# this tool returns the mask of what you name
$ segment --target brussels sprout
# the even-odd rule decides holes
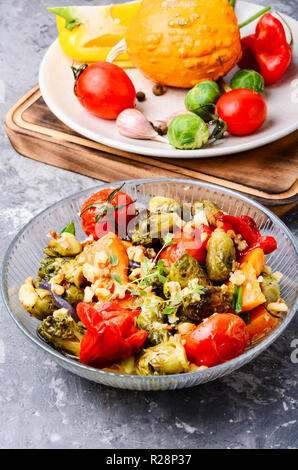
[[[65,293],[63,294],[63,298],[69,303],[72,305],[76,305],[84,300],[84,290],[79,288],[74,285],[70,285],[70,287],[66,289]]]
[[[159,196],[151,198],[148,209],[151,213],[158,212],[169,213],[173,212],[177,214],[183,220],[187,222],[191,219],[191,205],[186,203],[180,204],[176,200],[169,198]]]
[[[238,89],[243,88],[252,90],[260,94],[262,94],[264,90],[265,83],[264,82],[264,78],[257,72],[253,70],[243,70],[239,70],[233,77],[231,81],[231,89]]]
[[[55,310],[52,316],[49,316],[42,321],[37,330],[39,334],[42,338],[56,347],[76,356],[79,356],[80,352],[80,343],[84,335],[86,330],[80,323],[76,323],[71,316],[69,316],[66,309]]]
[[[212,81],[207,80],[197,84],[187,93],[185,100],[185,105],[188,111],[190,111],[196,114],[206,121],[212,120],[210,114],[214,114],[214,110],[212,106],[205,106],[209,104],[214,104],[217,102],[221,95],[220,89],[217,83]]]
[[[165,197],[157,196],[150,199],[148,208],[150,212],[163,212],[168,213],[175,212],[179,212],[180,208],[180,204],[174,199],[169,198]]]
[[[138,374],[147,376],[154,375],[163,375],[178,374],[186,371],[188,367],[188,362],[184,347],[177,342],[169,341],[156,346],[146,349],[137,362],[137,367],[136,369]]]
[[[48,282],[56,275],[60,272],[63,273],[67,281],[72,283],[80,287],[84,281],[82,273],[82,268],[77,262],[74,258],[68,257],[46,257],[41,260],[40,268],[38,272],[38,282],[42,279]]]
[[[269,302],[276,302],[280,297],[280,289],[277,281],[270,275],[266,273],[262,273],[263,280],[261,283],[261,289],[266,298]]]
[[[151,213],[148,211],[142,211],[135,220],[133,226],[129,228],[129,234],[131,238],[133,244],[137,245],[150,246],[154,245],[162,241],[163,237],[168,234],[172,232],[175,222],[179,216],[175,213],[165,213],[161,212]]]
[[[64,232],[56,238],[52,238],[46,250],[48,255],[55,256],[59,255],[64,257],[68,256],[75,256],[82,252],[82,248],[81,243],[77,240],[73,234],[68,232]]]
[[[141,312],[137,318],[136,323],[139,329],[144,329],[147,333],[150,344],[155,345],[165,342],[169,339],[168,326],[166,323],[163,323],[163,317],[159,309],[159,303],[162,299],[156,296],[151,296],[146,298],[141,308]]]
[[[234,244],[231,238],[224,232],[219,230],[215,230],[212,235],[207,244],[207,251],[206,264],[208,277],[213,281],[219,282],[223,282],[227,280],[232,269],[233,261],[235,261],[236,257]]]
[[[76,259],[70,259],[63,263],[63,264],[60,271],[68,282],[75,285],[78,289],[79,288],[84,284],[85,280],[83,273],[83,266],[79,265]]]
[[[196,259],[187,253],[184,253],[176,262],[171,265],[170,271],[167,277],[167,281],[174,281],[179,283],[182,289],[188,286],[189,281],[196,278],[199,280],[199,284],[203,286],[207,286],[211,284],[203,268],[199,264]]]
[[[180,114],[174,118],[171,122],[169,126],[167,136],[168,134],[169,143],[173,146],[178,149],[190,150],[194,149],[201,148],[203,144],[207,143],[209,136],[209,131],[207,126],[205,122],[198,116],[194,114]]]
[[[195,201],[192,206],[192,215],[196,215],[199,211],[203,210],[205,213],[207,215],[211,213],[216,211],[221,210],[219,206],[208,200],[205,200],[201,201]]]
[[[200,301],[195,300],[192,295],[187,296],[183,301],[183,305],[179,312],[179,317],[187,321],[201,322],[203,319],[208,317],[214,313],[225,313],[229,311],[232,305],[233,296],[233,292],[226,290],[222,290],[221,287],[207,287],[204,289],[204,293],[200,294]]]
[[[33,283],[25,282],[21,287],[19,291],[19,299],[22,305],[27,312],[32,316],[40,320],[42,320],[46,317],[51,314],[55,311],[56,307],[51,295],[48,291],[34,287]]]

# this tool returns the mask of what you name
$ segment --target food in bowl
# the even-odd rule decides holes
[[[20,288],[19,299],[24,308],[41,322],[37,329],[39,337],[60,351],[92,367],[124,374],[137,374],[142,376],[181,374],[212,367],[230,360],[242,354],[246,347],[276,325],[288,308],[280,296],[279,281],[282,275],[278,272],[272,273],[264,257],[278,247],[272,236],[262,236],[254,220],[247,215],[233,216],[225,213],[212,201],[196,201],[190,204],[166,197],[152,197],[147,207],[142,208],[121,187],[103,189],[90,197],[81,208],[82,227],[88,238],[82,241],[76,240],[74,223],[70,222],[59,234],[51,229],[49,245],[45,248],[36,280],[29,276]]]

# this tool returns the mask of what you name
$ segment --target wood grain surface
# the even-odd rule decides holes
[[[52,165],[106,181],[125,179],[153,177],[186,177],[214,183],[242,192],[258,200],[279,214],[284,213],[297,203],[298,149],[297,151],[298,131],[269,145],[243,153],[220,157],[203,159],[159,159],[121,151],[89,140],[76,133],[66,126],[54,116],[43,101],[38,85],[31,90],[10,109],[5,118],[6,131],[14,148],[22,155]]]

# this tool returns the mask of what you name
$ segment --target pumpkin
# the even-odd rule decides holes
[[[148,78],[160,84],[176,87],[189,88],[204,80],[216,80],[234,67],[241,57],[240,33],[236,16],[233,9],[227,0],[143,0],[141,7],[137,11],[128,27],[126,35],[127,52],[133,64]]]

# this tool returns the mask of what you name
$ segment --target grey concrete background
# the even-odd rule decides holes
[[[27,341],[10,319],[0,300],[0,448],[205,448],[298,448],[297,404],[298,365],[291,362],[291,341],[297,337],[297,317],[278,341],[253,362],[227,377],[196,388],[170,392],[141,393],[108,388],[86,381],[60,368],[41,351]],[[51,204],[72,193],[96,185],[96,180],[32,161],[17,154],[10,145],[1,121],[0,134],[0,256],[1,259],[11,239],[28,220]],[[14,102],[37,83],[39,64],[47,48],[57,36],[54,16],[46,12],[45,7],[52,3],[47,0],[0,0],[0,113],[2,117]],[[272,0],[270,5],[298,19],[297,0],[282,1]],[[297,234],[297,210],[290,213],[282,219]],[[95,4],[99,1],[81,1],[85,4]],[[72,0],[67,0],[58,4],[72,4]],[[263,4],[268,4],[267,0],[258,0]]]

